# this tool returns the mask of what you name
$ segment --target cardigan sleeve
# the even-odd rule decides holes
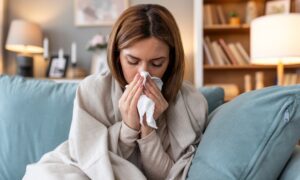
[[[121,126],[119,139],[120,141],[119,145],[123,156],[126,159],[133,153],[136,146],[136,141],[138,137],[139,133],[139,132],[129,127],[122,121]]]
[[[161,140],[155,130],[153,130],[150,134],[143,138],[137,140],[140,149],[141,155],[141,159],[146,176],[150,179],[165,179],[169,173],[170,170],[174,164],[174,162],[164,150],[162,145]]]

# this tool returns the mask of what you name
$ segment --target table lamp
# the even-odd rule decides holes
[[[41,53],[43,52],[42,43],[42,35],[41,28],[36,24],[22,20],[13,20],[11,23],[5,48],[10,51],[17,52],[17,56],[16,58],[18,65],[17,74],[22,76],[31,77],[33,76],[33,59],[32,54],[35,53]]]
[[[283,85],[284,64],[296,64],[300,63],[300,14],[292,14],[282,14],[263,16],[255,19],[251,22],[250,39],[250,43],[251,63],[255,64],[270,65],[277,65],[277,85]]]

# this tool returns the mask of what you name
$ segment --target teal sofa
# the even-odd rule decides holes
[[[22,178],[25,172],[27,164],[37,162],[43,154],[52,150],[61,143],[67,139],[72,117],[73,102],[78,83],[59,83],[47,80],[41,80],[27,79],[16,76],[10,76],[2,75],[0,78],[0,168],[0,180],[18,180]],[[207,100],[209,107],[209,114],[211,115],[223,106],[224,92],[221,88],[215,87],[205,87],[199,89]],[[281,177],[284,176],[286,180],[291,180],[296,177],[299,178],[300,171],[300,150],[297,146],[282,171],[278,173]],[[197,169],[197,162],[193,160],[191,170],[201,173],[202,169]],[[191,172],[188,178],[193,179],[197,179],[197,173]]]

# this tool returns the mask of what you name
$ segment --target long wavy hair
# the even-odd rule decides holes
[[[113,76],[120,84],[123,89],[127,83],[124,77],[120,62],[120,51],[125,48],[129,47],[136,42],[146,38],[154,37],[166,43],[169,47],[169,64],[162,78],[164,84],[162,89],[162,93],[168,102],[174,101],[182,84],[184,72],[184,52],[179,29],[175,20],[171,13],[163,6],[152,4],[143,4],[130,7],[122,13],[114,25],[109,39],[107,59],[110,70]]]

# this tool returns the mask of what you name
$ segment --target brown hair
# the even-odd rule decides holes
[[[169,64],[162,78],[164,84],[162,90],[164,96],[168,102],[175,100],[177,94],[182,85],[184,70],[184,53],[179,29],[173,16],[166,8],[159,5],[149,4],[143,4],[130,7],[122,13],[114,25],[110,37],[108,47],[108,64],[112,74],[124,89],[126,84],[127,84],[123,74],[119,58],[120,52],[123,49],[128,47],[134,43],[145,38],[154,37],[166,43],[169,47],[170,51],[169,59]]]

